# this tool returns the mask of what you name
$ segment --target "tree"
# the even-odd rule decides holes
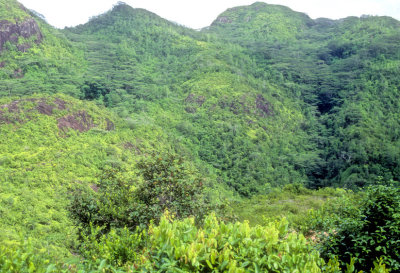
[[[95,80],[91,81],[85,81],[85,83],[81,88],[81,90],[83,94],[83,99],[90,100],[94,100],[100,98],[100,96],[104,96],[110,93],[110,91],[106,84],[99,81],[93,81]]]
[[[155,154],[142,160],[138,163],[139,172],[145,181],[137,188],[136,195],[141,207],[141,216],[145,222],[149,222],[152,218],[158,220],[166,209],[174,214],[179,218],[184,218],[190,216],[194,216],[198,218],[202,218],[207,206],[204,199],[203,190],[203,182],[198,173],[185,164],[182,157],[175,154],[168,153],[159,155]]]
[[[91,224],[104,227],[108,230],[113,227],[126,227],[133,229],[138,226],[147,226],[152,220],[158,222],[165,209],[174,214],[179,218],[194,216],[200,220],[210,207],[205,200],[203,192],[203,183],[198,172],[186,164],[181,156],[174,154],[167,153],[163,154],[153,154],[139,161],[137,165],[138,175],[142,177],[142,182],[137,178],[128,177],[124,171],[118,168],[106,168],[101,176],[99,185],[93,190],[85,188],[78,190],[73,197],[71,208],[72,215],[86,228]]]

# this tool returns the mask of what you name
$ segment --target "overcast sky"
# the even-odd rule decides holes
[[[123,1],[135,8],[143,8],[153,12],[164,18],[195,29],[201,28],[210,25],[213,20],[221,13],[228,8],[236,6],[251,4],[257,0],[126,0]],[[335,19],[351,16],[360,16],[364,14],[373,15],[387,15],[400,20],[400,0],[269,0],[264,2],[288,6],[294,10],[306,13],[312,18],[325,17]],[[65,26],[73,26],[87,22],[90,17],[100,14],[110,9],[118,0],[18,0],[28,8],[32,9],[44,15],[49,23],[55,27],[62,28]]]

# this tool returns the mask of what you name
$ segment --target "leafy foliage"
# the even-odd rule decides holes
[[[183,159],[173,154],[154,154],[149,158],[142,159],[137,164],[138,173],[144,180],[140,182],[126,176],[126,174],[115,168],[105,169],[95,190],[85,188],[77,191],[72,199],[71,214],[86,228],[91,224],[109,229],[113,227],[126,227],[133,229],[138,226],[147,226],[151,220],[157,222],[165,210],[169,210],[180,218],[195,216],[197,220],[201,220],[202,216],[211,206],[205,199],[202,182],[199,178],[197,173],[190,169],[188,165],[184,163]]]
[[[351,257],[355,257],[355,267],[359,270],[368,270],[373,267],[374,263],[380,259],[391,269],[396,271],[400,269],[399,251],[400,233],[399,227],[400,225],[400,201],[399,188],[397,187],[382,185],[377,185],[369,188],[357,215],[350,218],[342,218],[337,224],[334,231],[324,241],[322,253],[328,257],[337,255],[342,263],[348,262]]]
[[[104,84],[100,83],[97,81],[90,82],[86,80],[82,88],[83,98],[83,99],[90,100],[99,99],[101,95],[103,97],[110,93],[110,91]]]
[[[93,237],[88,238],[90,252],[85,253],[89,259],[106,259],[109,263],[122,266],[127,269],[151,271],[168,270],[182,272],[267,272],[277,272],[298,270],[302,272],[309,270],[320,272],[320,266],[324,263],[317,252],[311,250],[304,237],[293,233],[287,234],[287,222],[283,221],[272,223],[265,227],[259,226],[252,228],[246,223],[226,224],[221,222],[213,215],[206,217],[202,227],[196,227],[193,218],[187,218],[181,221],[171,219],[174,217],[167,213],[161,219],[159,225],[150,225],[146,237],[141,237],[140,233],[131,234],[124,230],[119,232],[113,231],[99,240]]]
[[[0,7],[1,11],[0,16],[0,21],[2,20],[6,20],[10,22],[14,22],[14,23],[19,20],[21,20],[28,16],[27,10],[21,9],[21,5],[15,0],[1,0],[0,3]]]
[[[294,96],[307,103],[310,122],[306,131],[318,145],[314,148],[319,158],[305,169],[308,176],[310,187],[333,185],[354,189],[377,181],[379,176],[389,179],[400,180],[397,175],[398,161],[393,152],[398,150],[398,133],[391,128],[398,128],[396,117],[398,112],[396,104],[399,89],[398,70],[400,49],[398,45],[400,34],[398,21],[388,17],[367,16],[360,18],[351,17],[340,20],[319,19],[315,20],[284,7],[258,3],[252,5],[231,9],[220,15],[208,31],[229,42],[238,43],[248,49],[248,54],[253,56],[269,81],[278,82]],[[273,23],[273,17],[280,17],[280,23]],[[262,20],[258,18],[272,18],[269,20]],[[279,30],[272,31],[272,29],[279,26]]]
[[[75,247],[78,231],[68,213],[69,198],[76,188],[89,189],[98,183],[98,178],[105,166],[119,166],[125,169],[127,175],[134,176],[134,162],[142,156],[138,151],[167,150],[172,148],[161,140],[153,138],[155,133],[162,136],[162,131],[155,126],[138,124],[133,132],[125,122],[103,108],[98,107],[92,103],[83,102],[64,95],[50,96],[39,96],[19,98],[1,98],[0,103],[0,202],[1,206],[0,241],[19,241],[20,234],[25,237],[32,237],[32,246],[41,248],[45,246],[51,255],[61,257],[69,254],[69,248]],[[82,125],[82,132],[75,128],[74,125]]]

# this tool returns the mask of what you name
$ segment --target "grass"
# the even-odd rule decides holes
[[[244,199],[232,202],[233,213],[239,222],[240,221],[248,220],[251,225],[262,225],[266,223],[283,217],[287,218],[293,228],[298,229],[307,216],[309,210],[318,210],[328,200],[342,195],[344,191],[340,189],[326,188],[318,190],[310,190],[298,185],[294,184],[279,188],[273,188],[268,194],[255,196],[250,199]]]

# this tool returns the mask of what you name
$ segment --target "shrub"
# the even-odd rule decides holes
[[[0,272],[39,272],[37,273],[46,272],[57,272],[55,269],[55,265],[51,264],[49,260],[44,256],[45,249],[38,251],[33,248],[31,243],[28,239],[27,241],[22,241],[18,244],[8,246],[4,245],[0,245]]]
[[[107,263],[117,264],[126,270],[142,272],[321,272],[320,268],[324,265],[324,261],[301,234],[289,233],[286,220],[273,222],[266,226],[250,227],[247,222],[223,223],[213,214],[206,217],[201,227],[196,226],[193,217],[180,220],[175,220],[167,211],[161,218],[158,225],[151,224],[144,237],[138,230],[134,235],[127,230],[113,231],[99,239],[94,236],[88,238],[87,245],[92,246],[90,252],[86,252],[88,257],[97,260],[106,259]]]
[[[128,177],[123,170],[114,168],[106,168],[101,176],[99,185],[93,190],[84,187],[75,192],[70,209],[73,216],[87,229],[90,223],[94,225],[105,227],[107,232],[111,227],[127,227],[132,230],[139,226],[147,226],[151,220],[157,222],[166,208],[180,218],[192,216],[200,220],[210,207],[205,200],[203,192],[203,184],[197,172],[186,165],[182,158],[176,155],[168,153],[161,155],[154,154],[139,161],[137,165],[139,175],[142,179]]]
[[[361,193],[355,193],[350,190],[337,189],[335,192],[336,196],[332,193],[333,197],[325,202],[322,207],[316,210],[311,209],[308,212],[301,227],[301,231],[305,233],[317,234],[321,234],[324,232],[336,232],[337,228],[344,222],[350,221],[353,219],[360,218],[360,207],[365,194]]]
[[[374,267],[374,263],[379,260],[386,264],[390,269],[400,271],[400,189],[391,185],[378,185],[369,187],[366,192],[366,196],[359,210],[359,216],[355,218],[344,218],[337,222],[336,230],[332,231],[323,243],[322,253],[327,259],[337,255],[342,264],[350,261],[351,257],[355,257],[355,267],[359,270],[369,270]]]

